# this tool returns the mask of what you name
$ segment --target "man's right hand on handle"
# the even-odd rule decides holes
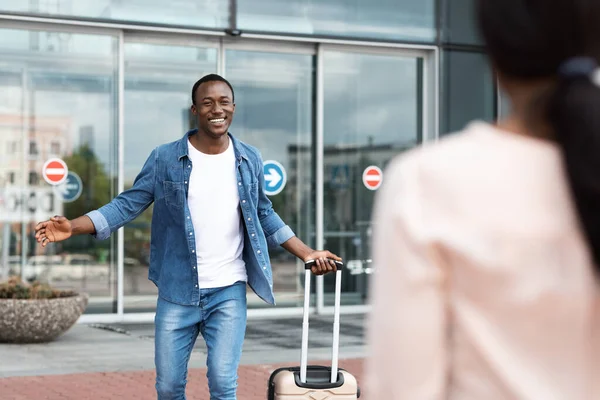
[[[36,233],[35,235],[37,242],[41,244],[44,248],[49,243],[62,241],[67,239],[73,235],[71,222],[63,216],[55,216],[48,220],[37,224],[35,228]]]

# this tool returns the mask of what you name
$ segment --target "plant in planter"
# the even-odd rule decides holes
[[[23,282],[17,277],[13,277],[4,283],[0,283],[0,342],[7,343],[35,343],[51,341],[71,328],[86,308],[88,300],[87,294],[81,294],[71,291],[63,291],[54,289],[48,285],[35,282],[28,284]]]

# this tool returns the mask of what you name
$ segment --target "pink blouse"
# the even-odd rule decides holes
[[[364,399],[369,400],[505,400],[600,400],[600,279],[595,277],[587,246],[582,236],[566,180],[560,150],[553,143],[505,132],[485,123],[474,122],[463,132],[400,156],[385,170],[383,186],[378,194],[374,213],[372,309],[368,324],[369,357],[367,367]]]

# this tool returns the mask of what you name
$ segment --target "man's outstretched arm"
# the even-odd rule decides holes
[[[151,205],[154,200],[154,190],[157,152],[155,149],[148,158],[141,171],[136,178],[132,187],[120,194],[108,204],[83,216],[70,220],[61,216],[55,216],[48,220],[40,223],[36,226],[36,240],[44,247],[49,243],[63,241],[74,235],[85,234],[93,234],[99,239],[107,239],[111,233],[135,218]]]

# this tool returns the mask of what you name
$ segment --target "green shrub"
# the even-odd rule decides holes
[[[53,289],[50,285],[41,283],[36,281],[30,284],[24,283],[20,277],[12,277],[6,282],[0,283],[0,299],[52,299],[76,296],[77,292]]]

